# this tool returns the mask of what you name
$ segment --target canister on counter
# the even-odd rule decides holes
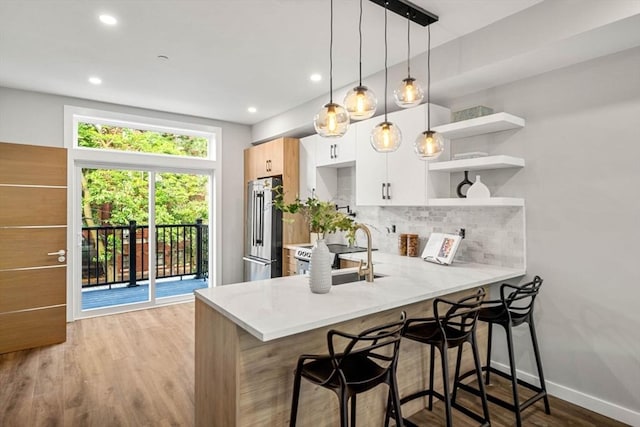
[[[399,255],[404,256],[408,255],[407,254],[407,234],[400,234],[398,240],[398,245]]]
[[[407,256],[413,257],[417,257],[418,256],[419,248],[419,238],[418,234],[407,234]]]

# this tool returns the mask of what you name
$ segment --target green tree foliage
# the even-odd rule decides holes
[[[137,221],[140,225],[148,223],[148,173],[138,171],[106,169],[83,169],[83,225],[127,225],[130,219]],[[208,142],[205,138],[82,123],[78,127],[78,145],[83,147],[196,157],[207,157]],[[199,218],[208,219],[207,194],[207,185],[208,177],[199,175],[167,173],[157,173],[156,178],[156,224],[192,224]]]

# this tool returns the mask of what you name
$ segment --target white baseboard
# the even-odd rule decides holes
[[[548,394],[571,403],[632,426],[640,426],[640,412],[635,411],[584,393],[556,383],[546,380],[546,386]],[[519,378],[534,385],[540,385],[538,377],[526,372],[520,370],[516,370]],[[498,362],[492,361],[491,366],[503,372],[507,373],[511,372],[509,366]]]

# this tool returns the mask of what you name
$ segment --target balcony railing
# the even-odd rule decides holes
[[[123,284],[129,286],[137,286],[137,282],[149,279],[149,225],[137,225],[135,221],[130,221],[128,226],[111,226],[83,227],[82,280],[82,288]],[[156,261],[155,276],[161,278],[192,276],[200,279],[208,276],[208,226],[199,218],[195,224],[163,225],[156,225],[155,240]]]

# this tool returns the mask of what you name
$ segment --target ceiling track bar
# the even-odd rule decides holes
[[[388,10],[397,14],[405,18],[409,17],[410,20],[424,27],[436,22],[440,19],[438,16],[421,8],[406,0],[369,0],[372,2],[384,8],[386,2]]]

